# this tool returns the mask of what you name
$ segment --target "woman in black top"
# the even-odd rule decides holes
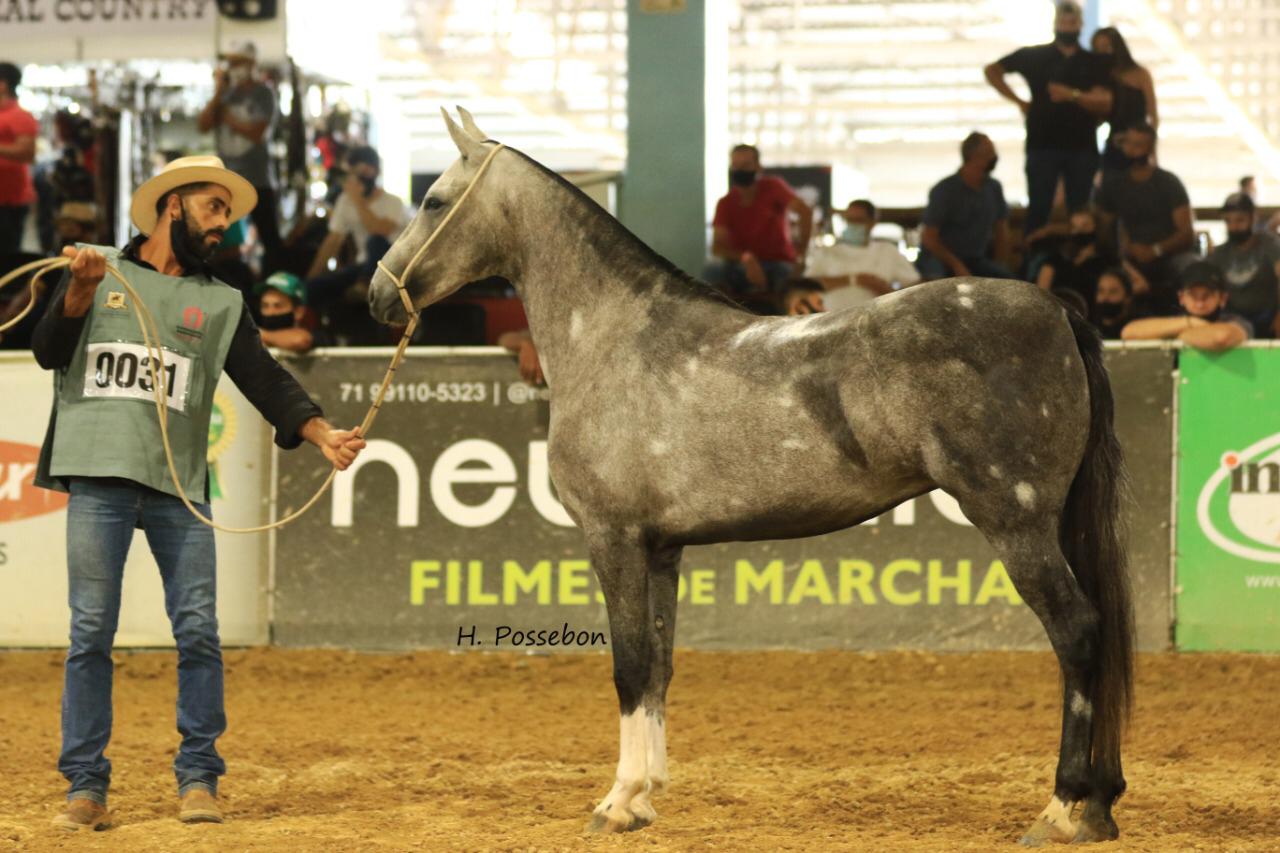
[[[1110,134],[1102,154],[1102,166],[1104,170],[1125,169],[1129,165],[1120,149],[1118,135],[1136,124],[1147,122],[1155,129],[1158,122],[1157,108],[1153,80],[1147,69],[1135,62],[1124,39],[1115,27],[1106,27],[1098,30],[1093,36],[1091,47],[1094,53],[1109,57],[1111,61],[1110,75],[1113,92],[1112,110],[1108,119]]]

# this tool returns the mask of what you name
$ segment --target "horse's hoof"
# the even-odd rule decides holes
[[[1042,816],[1032,826],[1019,842],[1025,847],[1039,847],[1053,843],[1067,843],[1072,841],[1077,833],[1075,827],[1071,825],[1063,826],[1061,822],[1050,821]]]
[[[650,821],[640,819],[632,815],[627,815],[623,817],[610,817],[604,812],[594,812],[586,832],[593,834],[609,834],[622,833],[637,830],[647,826]]]
[[[1072,844],[1080,844],[1106,842],[1118,839],[1120,833],[1117,825],[1113,821],[1100,824],[1089,822],[1082,822],[1076,834],[1072,840]]]

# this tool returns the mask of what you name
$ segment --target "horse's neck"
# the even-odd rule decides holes
[[[667,267],[599,209],[589,208],[580,200],[566,197],[567,189],[558,186],[543,195],[540,209],[526,208],[522,226],[528,233],[518,235],[518,244],[525,247],[518,277],[513,283],[524,302],[530,330],[548,376],[574,372],[578,365],[590,366],[620,347],[625,347],[644,336],[663,333],[650,320],[655,316],[678,314],[685,329],[731,309],[689,294],[695,286]]]

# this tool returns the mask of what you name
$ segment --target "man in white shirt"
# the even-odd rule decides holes
[[[876,207],[869,200],[861,199],[850,203],[843,214],[846,226],[834,245],[814,248],[809,254],[806,276],[822,283],[826,291],[824,302],[827,309],[832,311],[855,306],[897,288],[913,285],[920,281],[919,271],[891,243],[871,240],[871,232],[877,221]]]
[[[347,156],[348,176],[333,209],[329,222],[329,232],[319,249],[308,273],[306,285],[307,301],[310,305],[322,305],[339,297],[353,283],[372,276],[378,262],[408,223],[409,215],[405,205],[400,199],[385,192],[377,183],[380,170],[380,157],[372,147],[362,146],[353,149]],[[349,235],[356,246],[356,262],[328,273],[329,262],[339,251]]]

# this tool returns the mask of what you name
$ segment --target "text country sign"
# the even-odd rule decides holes
[[[538,632],[607,637],[607,619],[581,537],[556,499],[546,463],[547,397],[520,382],[510,356],[491,354],[430,354],[412,350],[390,391],[368,449],[353,468],[336,480],[327,506],[278,533],[274,632],[282,644],[398,648],[419,646],[492,648],[503,628],[537,638]],[[679,644],[707,648],[1044,648],[1044,630],[1021,601],[1000,561],[947,495],[936,491],[851,530],[807,540],[727,544],[687,549],[682,563]],[[1127,434],[1137,496],[1133,574],[1143,648],[1164,648],[1168,638],[1168,466],[1171,438],[1171,355],[1159,352],[1113,353],[1122,442]],[[358,422],[380,369],[378,355],[317,355],[289,365],[336,423]],[[304,501],[325,474],[300,453],[279,455],[279,500],[282,513]]]
[[[0,40],[18,39],[34,36],[61,36],[119,34],[196,33],[207,32],[212,39],[218,14],[216,0],[0,0]]]

